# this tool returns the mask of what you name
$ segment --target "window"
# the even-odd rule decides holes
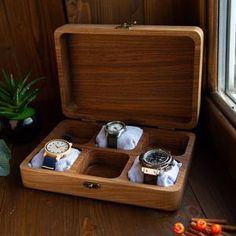
[[[222,95],[232,103],[232,102],[236,103],[236,10],[235,12],[236,6],[236,0],[220,0],[219,3],[219,43],[218,66],[218,88]]]

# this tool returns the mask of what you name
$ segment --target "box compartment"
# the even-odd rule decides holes
[[[22,179],[24,186],[31,188],[74,195],[78,196],[167,210],[176,210],[181,202],[190,165],[195,141],[195,135],[189,131],[197,125],[200,106],[201,72],[203,41],[203,34],[200,28],[194,27],[146,26],[135,26],[128,29],[117,29],[115,25],[78,25],[65,25],[57,29],[55,33],[55,41],[59,78],[61,98],[63,112],[68,119],[61,122],[51,132],[26,158],[20,165]],[[164,187],[130,182],[128,178],[128,172],[137,156],[151,148],[163,148],[169,150],[175,158],[183,163],[176,182],[172,187]],[[62,172],[31,168],[27,165],[33,157],[45,144],[50,139],[63,137],[66,133],[73,136],[73,147],[81,149],[81,155],[69,170]],[[120,120],[129,125],[135,125],[143,128],[144,133],[136,148],[132,150],[123,150],[97,147],[95,142],[96,136],[103,125],[110,120]]]
[[[129,159],[129,155],[127,154],[116,152],[109,152],[102,150],[93,150],[89,152],[88,152],[87,156],[84,160],[83,167],[78,173],[86,175],[97,176],[107,178],[114,178],[119,177],[123,170],[126,164]]]
[[[185,132],[176,132],[164,130],[155,130],[153,131],[149,130],[149,139],[145,145],[144,150],[144,151],[158,147],[168,150],[174,155],[179,155],[177,156],[183,155],[185,154],[187,147],[189,143],[189,137],[187,133]]]

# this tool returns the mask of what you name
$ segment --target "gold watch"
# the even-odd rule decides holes
[[[51,140],[45,144],[44,149],[44,159],[43,163],[42,168],[53,170],[55,170],[55,166],[57,161],[61,159],[63,157],[67,155],[71,152],[72,143],[69,142],[63,139],[53,139]]]

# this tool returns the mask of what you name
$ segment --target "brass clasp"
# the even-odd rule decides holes
[[[101,187],[102,186],[98,183],[92,182],[84,182],[83,184],[86,188],[93,189],[97,189]]]
[[[137,21],[128,21],[130,22],[125,22],[115,27],[115,29],[131,29],[129,28],[137,24]]]

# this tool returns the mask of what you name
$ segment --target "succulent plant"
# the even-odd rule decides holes
[[[30,72],[26,75],[21,78],[16,78],[12,75],[3,70],[2,72],[3,76],[3,80],[0,80],[0,116],[5,117],[9,119],[19,120],[24,119],[31,116],[35,114],[36,110],[30,107],[29,108],[29,104],[37,97],[40,92],[40,88],[32,88],[38,81],[43,78],[39,78],[29,81],[28,80],[31,74]]]

